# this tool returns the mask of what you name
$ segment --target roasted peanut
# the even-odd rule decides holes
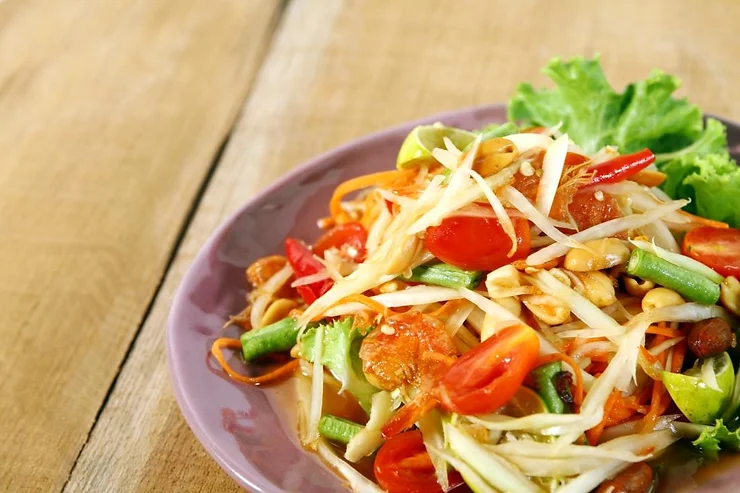
[[[616,238],[605,238],[603,239],[590,241],[583,244],[589,249],[578,248],[569,250],[565,257],[564,267],[569,270],[577,272],[582,272],[606,269],[624,263],[628,260],[630,253],[629,248]]]
[[[727,276],[720,287],[720,301],[722,305],[734,314],[740,317],[740,282],[735,276]]]
[[[289,313],[298,306],[297,302],[291,299],[279,298],[269,305],[262,318],[261,327],[267,326],[288,317]]]
[[[581,273],[574,273],[580,281],[580,286],[576,285],[575,289],[597,306],[601,308],[613,304],[616,300],[615,288],[610,278],[602,272],[598,271]]]
[[[652,289],[646,293],[642,300],[641,305],[643,311],[646,311],[667,306],[677,306],[685,303],[685,300],[676,292],[663,287],[658,287]]]
[[[479,172],[481,176],[485,177],[493,174],[501,170],[518,158],[519,154],[517,147],[511,141],[504,138],[494,138],[481,143],[476,159],[473,165],[473,169]]]
[[[286,265],[287,259],[281,255],[270,255],[272,256],[263,257],[252,263],[246,270],[246,278],[249,284],[254,288],[260,287],[263,284]]]
[[[520,275],[519,271],[512,265],[508,264],[490,272],[486,278],[486,285],[489,290],[493,288],[512,288],[521,286]]]
[[[655,283],[651,281],[637,278],[634,278],[630,276],[624,276],[622,277],[625,289],[629,294],[634,296],[641,297],[643,296],[652,289],[655,288]]]
[[[736,346],[736,337],[734,333],[727,322],[720,318],[711,318],[692,324],[687,340],[689,348],[693,354],[700,358],[705,358],[717,355],[731,348]]]
[[[408,285],[401,281],[393,280],[382,284],[377,288],[379,293],[389,293],[404,290]]]
[[[521,300],[537,318],[550,325],[557,325],[569,322],[571,321],[570,310],[565,304],[553,296],[549,295],[525,295],[520,298]]]

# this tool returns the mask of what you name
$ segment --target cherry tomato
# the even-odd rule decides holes
[[[512,244],[498,221],[494,218],[459,216],[445,219],[439,226],[428,228],[426,232],[425,245],[427,249],[439,259],[449,264],[468,270],[483,270],[490,271],[519,259],[525,258],[530,252],[530,234],[528,221],[522,218],[512,218],[517,240],[517,249],[512,257],[507,256]]]
[[[684,254],[705,264],[724,276],[731,276],[740,277],[740,230],[731,228],[700,227],[689,231],[684,237],[682,248]]]
[[[342,255],[357,262],[362,262],[366,255],[365,245],[367,240],[367,232],[363,226],[357,222],[350,222],[336,226],[322,235],[314,244],[312,250],[315,255],[323,258],[326,249],[335,248],[339,249]]]
[[[628,179],[647,167],[655,161],[655,155],[647,148],[632,154],[619,156],[605,162],[590,167],[589,170],[594,172],[590,182],[584,186],[590,186],[601,183],[612,183],[622,181]]]
[[[318,273],[325,267],[314,257],[312,253],[301,241],[291,238],[286,238],[285,242],[286,256],[297,279],[298,278]],[[296,287],[298,292],[307,304],[311,304],[319,297],[329,290],[333,284],[332,280],[328,279],[310,284]]]
[[[434,493],[443,491],[436,480],[434,467],[424,445],[421,432],[417,430],[412,430],[393,437],[386,441],[377,453],[374,464],[375,477],[382,488],[389,493]],[[460,474],[452,470],[447,476],[451,489],[463,483]]]
[[[539,340],[534,330],[522,324],[505,328],[466,353],[452,366],[443,379],[440,386],[440,396],[443,407],[452,412],[463,415],[488,413],[495,411],[504,405],[512,398],[536,363],[539,351]]]

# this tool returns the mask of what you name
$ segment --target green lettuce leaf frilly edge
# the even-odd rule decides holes
[[[620,94],[607,81],[598,56],[592,59],[577,57],[569,60],[553,59],[542,71],[556,83],[554,89],[536,89],[529,83],[520,83],[508,106],[508,120],[521,122],[522,126],[554,126],[562,122],[562,130],[587,153],[593,153],[607,145],[616,146],[624,155],[647,147],[656,153],[656,167],[670,175],[662,187],[672,198],[691,198],[686,210],[708,218],[729,223],[732,227],[740,227],[740,170],[728,154],[725,125],[715,119],[707,118],[705,123],[700,109],[686,100],[673,97],[680,84],[679,78],[654,70],[646,79],[628,85]]]

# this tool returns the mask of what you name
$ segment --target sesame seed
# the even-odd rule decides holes
[[[604,195],[602,191],[600,190],[599,190],[594,193],[594,196],[597,201],[603,201],[604,199]]]
[[[381,333],[388,335],[394,335],[395,333],[395,329],[389,326],[384,324],[380,328]]]

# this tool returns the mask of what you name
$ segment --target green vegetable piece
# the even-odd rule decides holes
[[[569,407],[560,397],[553,379],[556,375],[562,371],[562,365],[560,361],[556,361],[537,367],[532,371],[532,375],[535,381],[538,393],[545,403],[550,413],[563,414],[569,412]]]
[[[740,452],[740,430],[732,430],[725,425],[722,419],[717,419],[714,425],[701,425],[677,422],[673,424],[678,432],[682,434],[685,438],[693,439],[692,444],[697,448],[705,462],[712,462],[718,459],[719,453],[722,449]]]
[[[463,287],[470,289],[475,289],[478,285],[485,274],[481,271],[469,271],[444,263],[419,266],[413,269],[410,277],[403,279],[457,289]]]
[[[342,384],[340,392],[346,390],[356,397],[363,409],[369,412],[372,397],[378,390],[367,381],[362,370],[362,362],[359,357],[359,350],[365,333],[369,332],[353,329],[353,318],[346,318],[342,320],[310,328],[304,333],[300,343],[300,356],[313,363],[316,343],[316,330],[324,330],[323,341],[322,364],[328,368],[336,379]]]
[[[606,145],[616,145],[624,155],[647,147],[657,154],[672,152],[685,148],[701,138],[704,133],[702,114],[698,107],[684,100],[671,97],[681,84],[677,78],[655,70],[644,80],[631,84],[621,93],[617,93],[607,80],[600,64],[599,58],[589,59],[578,57],[568,60],[553,59],[542,71],[553,80],[556,86],[553,90],[537,90],[529,84],[521,84],[509,102],[508,115],[510,120],[521,120],[530,125],[549,127],[563,123],[562,129],[590,155]]]
[[[332,415],[324,415],[321,419],[318,427],[320,435],[326,438],[346,445],[358,433],[364,429],[363,425]]]
[[[678,78],[654,70],[646,79],[629,85],[621,94],[608,83],[597,56],[593,59],[575,58],[568,60],[553,59],[542,71],[556,83],[553,90],[536,89],[527,83],[519,85],[508,106],[508,119],[521,121],[526,125],[550,127],[562,122],[561,131],[565,132],[589,154],[607,145],[616,145],[622,154],[628,154],[647,147],[656,154],[656,166],[668,176],[661,188],[671,197],[693,199],[686,207],[687,211],[740,228],[740,170],[728,155],[726,127],[716,119],[707,118],[705,123],[700,109],[686,100],[675,98],[673,93],[681,86]]]
[[[250,361],[270,353],[290,350],[296,343],[298,329],[295,319],[288,317],[270,325],[244,333],[241,337],[244,359]]]
[[[708,424],[723,416],[723,411],[727,409],[730,403],[735,383],[735,375],[732,362],[729,356],[726,352],[718,356],[696,361],[693,367],[687,370],[683,374],[665,371],[661,372],[661,378],[674,403],[692,423]],[[704,369],[712,369],[719,390],[709,387],[703,377]]]
[[[703,276],[666,261],[644,250],[637,248],[631,254],[627,266],[628,274],[652,281],[660,285],[676,291],[686,299],[707,305],[716,304],[719,299],[720,291],[720,286]]]

